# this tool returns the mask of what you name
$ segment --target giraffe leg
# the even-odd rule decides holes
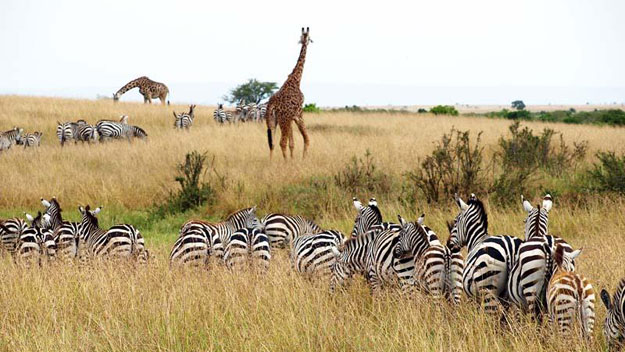
[[[288,139],[290,132],[291,134],[290,127],[289,129],[287,125],[285,128],[285,125],[281,125],[281,134],[280,145],[282,152],[284,160],[287,160],[286,148],[287,146],[287,137]]]
[[[296,123],[299,130],[303,137],[304,143],[303,156],[305,159],[307,152],[307,151],[309,144],[309,138],[304,122],[303,118],[300,116],[299,118],[295,120],[295,124]]]
[[[289,138],[289,146],[291,159],[293,159],[293,154],[295,145],[294,144],[294,134],[292,130],[293,129],[290,129]]]

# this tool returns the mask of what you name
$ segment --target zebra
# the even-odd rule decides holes
[[[78,140],[84,143],[85,142],[97,141],[99,136],[98,133],[96,126],[85,123],[79,123],[77,131],[76,140]]]
[[[57,121],[57,129],[56,133],[62,147],[67,142],[71,140],[78,140],[79,123],[73,122],[64,122],[62,123]]]
[[[266,113],[267,109],[267,103],[262,103],[257,106],[257,121],[263,121],[265,118]]]
[[[595,318],[595,296],[593,288],[590,282],[583,276],[574,272],[575,267],[573,262],[577,256],[581,253],[581,249],[573,251],[572,253],[567,253],[562,246],[557,246],[553,255],[553,259],[556,265],[556,269],[555,273],[549,282],[547,290],[547,306],[551,321],[556,321],[562,333],[569,333],[575,321],[579,321],[582,326],[582,334],[587,337],[591,336],[593,331]]]
[[[42,132],[35,132],[31,134],[26,134],[22,137],[20,142],[24,145],[24,148],[31,147],[38,147],[40,146],[41,138],[43,134]]]
[[[310,276],[319,276],[326,277],[332,274],[332,268],[335,264],[336,258],[340,253],[338,247],[343,244],[345,237],[340,231],[332,230],[328,230],[315,234],[309,234],[297,237],[293,242],[290,256],[292,267],[298,272]]]
[[[253,207],[239,210],[229,215],[224,222],[216,223],[207,223],[207,226],[210,231],[211,236],[217,236],[222,244],[226,247],[230,241],[230,237],[236,230],[247,228],[258,228],[263,227],[256,216],[256,206]]]
[[[223,104],[218,104],[218,107],[214,112],[213,116],[216,122],[220,123],[229,122],[233,122],[233,118],[232,113],[224,110],[223,108]]]
[[[13,129],[3,132],[0,132],[0,151],[6,150],[10,149],[13,144],[20,144],[23,137],[22,135],[23,129],[18,127],[14,127]]]
[[[175,118],[174,127],[179,129],[186,128],[184,129],[189,129],[193,123],[194,117],[194,110],[196,106],[197,105],[190,105],[189,111],[188,113],[184,113],[176,114],[175,111],[173,113]]]
[[[355,274],[365,274],[369,247],[377,235],[381,231],[371,230],[359,236],[353,236],[346,240],[344,244],[339,248],[339,252],[334,265],[331,269],[332,273],[330,280],[330,292],[334,292],[336,286],[345,284],[346,280],[350,279]]]
[[[622,347],[625,342],[625,278],[621,279],[611,301],[609,293],[604,289],[601,290],[600,296],[607,310],[603,331],[605,337],[608,343],[609,349],[616,347]]]
[[[45,208],[45,212],[49,217],[49,228],[53,231],[52,236],[54,243],[56,258],[66,262],[73,260],[77,255],[78,223],[74,222],[63,221],[62,214],[62,210],[55,196],[53,197],[49,201],[43,198],[40,199],[42,204]]]
[[[178,239],[176,241],[170,253],[170,265],[176,264],[194,266],[206,266],[210,257],[215,256],[219,261],[223,260],[224,254],[224,247],[218,235],[212,235],[211,224],[200,220],[190,220],[181,226]]]
[[[463,288],[468,297],[476,298],[483,301],[486,311],[492,313],[496,312],[500,303],[504,303],[507,295],[508,275],[516,257],[518,249],[522,242],[518,237],[504,235],[500,236],[492,236],[488,234],[488,219],[483,203],[472,193],[468,205],[456,194],[455,199],[460,211],[455,220],[454,227],[448,243],[452,250],[468,246],[468,253],[463,274]]]
[[[464,266],[464,259],[459,248],[451,246],[448,241],[444,246],[440,244],[433,243],[426,249],[420,257],[415,258],[414,264],[415,268],[414,280],[418,288],[430,294],[435,298],[445,297],[450,302],[456,304],[460,304],[463,289],[462,286],[462,277]],[[453,223],[448,222],[447,226],[451,236],[452,231],[454,230]]]
[[[354,226],[351,235],[353,237],[361,235],[365,233],[369,230],[374,226],[382,223],[382,216],[380,211],[377,205],[377,201],[372,197],[367,207],[363,206],[361,202],[354,196],[353,201],[354,206],[358,212],[354,222]]]
[[[121,258],[134,259],[140,262],[147,259],[147,254],[145,251],[144,239],[140,233],[134,226],[125,224],[115,225],[107,230],[99,228],[98,221],[96,216],[101,210],[100,206],[91,212],[89,204],[85,207],[79,206],[79,211],[83,217],[78,227],[78,255],[82,263],[88,262],[93,258]]]
[[[509,273],[507,286],[508,300],[524,311],[532,313],[534,318],[540,319],[541,310],[546,306],[545,288],[554,272],[547,266],[549,253],[554,250],[556,246],[562,246],[566,252],[573,252],[572,247],[562,239],[548,234],[548,213],[552,206],[552,200],[550,195],[546,195],[543,200],[542,208],[540,205],[535,208],[527,201],[522,198],[523,207],[528,213],[525,223],[525,235],[526,241],[519,246],[516,257]]]
[[[298,215],[294,216],[276,213],[270,213],[263,217],[260,221],[265,228],[265,232],[269,238],[272,247],[279,248],[283,248],[299,236],[307,234],[315,234],[322,231],[318,225],[312,221]]]
[[[16,251],[16,261],[28,267],[32,265],[41,265],[41,257],[44,255],[43,244],[41,233],[41,229],[29,226],[27,226],[21,233],[18,240]]]
[[[122,122],[118,122],[107,120],[101,120],[96,123],[96,129],[99,136],[99,140],[102,141],[111,138],[117,139],[121,138],[125,138],[130,141],[130,139],[134,137],[144,139],[147,137],[147,133],[141,128],[137,126],[130,125],[126,123]]]
[[[12,255],[14,255],[17,249],[19,238],[24,230],[26,230],[28,226],[26,222],[19,218],[11,218],[13,219],[4,220],[0,225],[0,245],[3,251],[5,251]]]
[[[225,248],[224,257],[224,262],[229,269],[236,269],[241,267],[246,262],[259,272],[263,273],[268,270],[271,257],[271,252],[269,238],[259,226],[252,228],[245,228],[237,230],[231,235],[230,240]]]

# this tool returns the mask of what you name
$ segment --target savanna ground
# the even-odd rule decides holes
[[[399,198],[402,174],[419,166],[419,160],[431,152],[442,135],[452,128],[481,132],[487,160],[492,157],[499,137],[508,133],[509,120],[421,115],[326,113],[305,115],[311,139],[308,159],[301,160],[302,140],[296,133],[296,160],[284,164],[278,147],[273,162],[269,158],[264,124],[217,125],[212,118],[212,107],[198,106],[193,128],[188,132],[174,131],[172,110],[181,111],[188,107],[5,96],[0,98],[0,129],[5,130],[17,125],[28,131],[44,131],[42,146],[34,151],[15,148],[0,156],[0,219],[40,210],[39,198],[57,196],[67,219],[78,220],[77,205],[102,205],[101,227],[123,222],[135,224],[143,234],[153,259],[147,268],[97,266],[89,270],[59,266],[29,269],[18,268],[6,256],[0,264],[0,319],[0,350],[106,350],[129,351],[152,350],[285,350],[492,350],[605,350],[601,329],[606,309],[597,301],[597,323],[593,340],[567,339],[528,322],[516,322],[504,327],[468,301],[458,308],[430,301],[427,297],[405,298],[393,290],[373,299],[362,279],[357,279],[344,291],[329,297],[326,284],[311,282],[291,272],[286,252],[275,251],[269,274],[263,278],[250,273],[231,273],[217,265],[208,270],[168,270],[168,254],[181,224],[188,218],[202,218],[214,221],[239,208],[258,204],[258,217],[270,212],[303,213],[324,227],[350,232],[355,214],[350,197],[377,198],[386,221],[395,221],[397,213],[413,221],[421,211],[426,212],[426,221],[444,240],[447,236],[445,222],[457,214],[457,207],[448,201],[428,205],[422,198],[409,203]],[[624,255],[625,204],[621,197],[593,196],[570,205],[556,197],[549,224],[551,232],[584,249],[576,268],[591,279],[597,291],[604,287],[612,290],[625,272],[622,262]],[[174,179],[176,165],[192,150],[208,152],[215,168],[206,175],[218,195],[209,205],[181,214],[155,218],[153,210],[177,185]],[[149,135],[147,142],[140,141],[60,146],[55,135],[56,121],[114,119],[123,114],[130,115],[130,123],[144,127]],[[353,156],[362,157],[368,149],[378,168],[391,179],[386,194],[351,194],[333,184],[333,176],[345,168]],[[598,150],[625,152],[624,129],[600,126],[522,123],[538,131],[547,126],[562,132],[566,142],[588,140],[589,150],[584,162],[592,163]],[[519,201],[514,207],[503,207],[486,201],[491,233],[522,236],[525,214]],[[524,194],[536,203],[543,194]]]

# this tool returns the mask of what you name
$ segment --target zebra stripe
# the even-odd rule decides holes
[[[224,247],[218,235],[213,236],[209,223],[198,220],[191,220],[182,225],[179,236],[174,245],[170,254],[170,264],[174,264],[194,266],[207,266],[210,256],[215,256],[219,261],[223,260],[224,252]]]
[[[81,123],[83,124],[79,124],[77,131],[76,137],[75,139],[84,143],[85,142],[97,141],[99,136],[96,126],[90,125],[91,124]]]
[[[62,214],[62,210],[58,202],[54,196],[50,201],[43,198],[40,199],[42,204],[46,209],[45,214],[49,215],[49,227],[54,230],[60,227],[63,223]]]
[[[622,347],[625,342],[625,278],[621,279],[613,296],[613,300],[610,300],[610,295],[604,288],[601,292],[601,298],[607,310],[603,332],[608,344],[608,348]]]
[[[256,206],[244,209],[235,212],[229,215],[224,222],[216,223],[205,223],[210,232],[211,237],[218,236],[225,249],[225,247],[229,242],[232,234],[239,229],[261,227],[261,224],[255,214]]]
[[[213,116],[216,122],[220,123],[229,122],[233,122],[233,118],[232,113],[228,112],[223,109],[223,104],[219,104],[217,109],[214,111]]]
[[[456,218],[453,231],[448,242],[452,249],[468,246],[468,254],[463,274],[463,287],[467,296],[483,300],[487,312],[493,312],[497,310],[500,302],[507,297],[508,275],[521,244],[522,240],[512,236],[489,236],[488,231],[488,219],[482,202],[472,194],[468,205],[456,195],[456,202],[460,209],[460,213]]]
[[[78,251],[78,246],[79,224],[75,222],[63,222],[60,226],[55,229],[52,235],[54,242],[56,253],[56,258],[61,261],[66,262],[71,262],[77,257]]]
[[[24,148],[31,147],[38,147],[40,146],[41,138],[43,134],[42,132],[35,132],[31,134],[27,134],[22,137],[21,138],[21,142],[24,146]]]
[[[361,202],[355,197],[353,199],[353,203],[358,212],[354,222],[354,226],[351,235],[352,237],[361,235],[365,233],[370,230],[373,226],[378,225],[382,223],[382,216],[380,211],[377,205],[377,201],[372,197],[367,207],[363,206]]]
[[[44,254],[42,248],[43,244],[39,229],[29,226],[23,230],[19,237],[16,253],[16,261],[28,267],[34,265],[41,265],[41,258]]]
[[[532,238],[546,236],[548,233],[548,213],[553,205],[551,196],[548,193],[544,198],[542,207],[539,205],[535,208],[526,200],[521,196],[524,209],[529,213],[525,221],[525,240],[528,240]]]
[[[106,140],[111,138],[116,139],[125,138],[129,140],[133,137],[143,139],[147,137],[147,133],[141,128],[137,126],[130,125],[126,123],[107,120],[101,120],[96,123],[96,129],[99,136],[100,141]]]
[[[145,247],[143,238],[138,230],[131,225],[123,224],[113,226],[107,230],[100,229],[98,225],[98,220],[96,216],[102,208],[100,207],[91,212],[89,205],[84,208],[79,206],[79,210],[82,215],[82,219],[79,225],[78,242],[78,256],[83,264],[93,258],[120,258],[135,259],[145,256]]]
[[[555,273],[549,282],[547,293],[547,303],[551,321],[557,322],[561,332],[566,334],[570,332],[575,321],[579,321],[582,326],[582,334],[588,337],[592,335],[595,317],[595,296],[593,288],[589,281],[581,275],[574,273],[574,259],[580,254],[581,250],[576,250],[569,254],[561,246],[557,246],[553,256],[557,268]]]
[[[279,248],[284,248],[295,239],[300,236],[307,234],[315,234],[322,231],[320,227],[312,221],[298,215],[293,216],[275,213],[270,213],[263,217],[260,222],[264,226],[265,232],[269,238],[272,247]]]
[[[190,105],[189,111],[188,113],[184,113],[176,114],[175,111],[173,113],[175,118],[174,127],[180,129],[189,129],[193,123],[194,117],[194,109],[197,105]]]
[[[355,274],[365,274],[368,251],[370,245],[377,234],[382,231],[372,230],[359,236],[349,238],[340,249],[340,253],[336,259],[335,265],[332,268],[332,275],[330,281],[330,292],[333,292],[337,285],[344,285],[346,280],[350,279]]]
[[[62,123],[57,121],[57,129],[56,133],[62,147],[67,142],[71,140],[77,140],[79,124],[74,122],[66,122]]]
[[[259,227],[249,228],[240,229],[233,233],[228,244],[225,249],[224,260],[227,267],[231,269],[238,269],[247,264],[260,272],[265,272],[268,270],[271,257],[270,242],[266,234]]]
[[[336,261],[336,257],[340,254],[338,247],[342,245],[345,237],[340,231],[332,230],[327,230],[320,233],[300,236],[296,238],[293,242],[291,253],[291,262],[293,267],[296,271],[305,275],[327,277],[332,274],[332,269]]]

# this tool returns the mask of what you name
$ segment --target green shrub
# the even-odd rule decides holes
[[[428,111],[428,110],[423,108],[419,108],[417,112],[420,114],[425,113],[429,112]]]
[[[207,154],[195,151],[186,154],[184,162],[177,165],[177,174],[174,179],[179,183],[180,189],[176,191],[170,191],[167,199],[165,203],[157,207],[157,213],[162,215],[180,213],[197,207],[205,203],[213,204],[216,197],[216,192],[210,183],[201,180],[212,167],[214,163],[214,159],[209,163],[207,160]],[[222,177],[221,181],[223,186],[224,180]]]
[[[436,115],[446,115],[457,116],[458,112],[455,107],[447,105],[438,105],[430,109],[430,112]]]
[[[389,192],[391,183],[389,177],[379,170],[375,164],[372,155],[368,149],[365,154],[364,159],[354,156],[346,167],[335,175],[334,179],[336,186],[343,190],[348,190],[351,194],[366,193],[385,194]]]
[[[321,108],[317,107],[315,103],[310,103],[312,104],[307,104],[303,107],[303,111],[306,112],[317,113],[321,112]]]
[[[417,200],[417,191],[422,191],[428,203],[437,202],[443,199],[452,199],[454,193],[461,192],[465,194],[474,192],[476,193],[485,191],[482,174],[484,170],[482,165],[483,155],[483,148],[480,144],[481,132],[477,135],[474,145],[471,146],[470,131],[459,131],[453,128],[449,134],[444,134],[434,151],[421,162],[420,168],[406,173],[401,198],[405,201],[413,203]]]
[[[588,171],[593,189],[599,191],[603,191],[616,192],[620,194],[625,194],[625,155],[618,156],[613,152],[600,152],[596,155],[600,162],[593,164],[593,168]]]
[[[523,119],[521,120],[526,120],[531,119],[531,115],[529,111],[525,110],[516,110],[514,111],[507,111],[506,113],[506,117],[507,119],[516,120]]]

